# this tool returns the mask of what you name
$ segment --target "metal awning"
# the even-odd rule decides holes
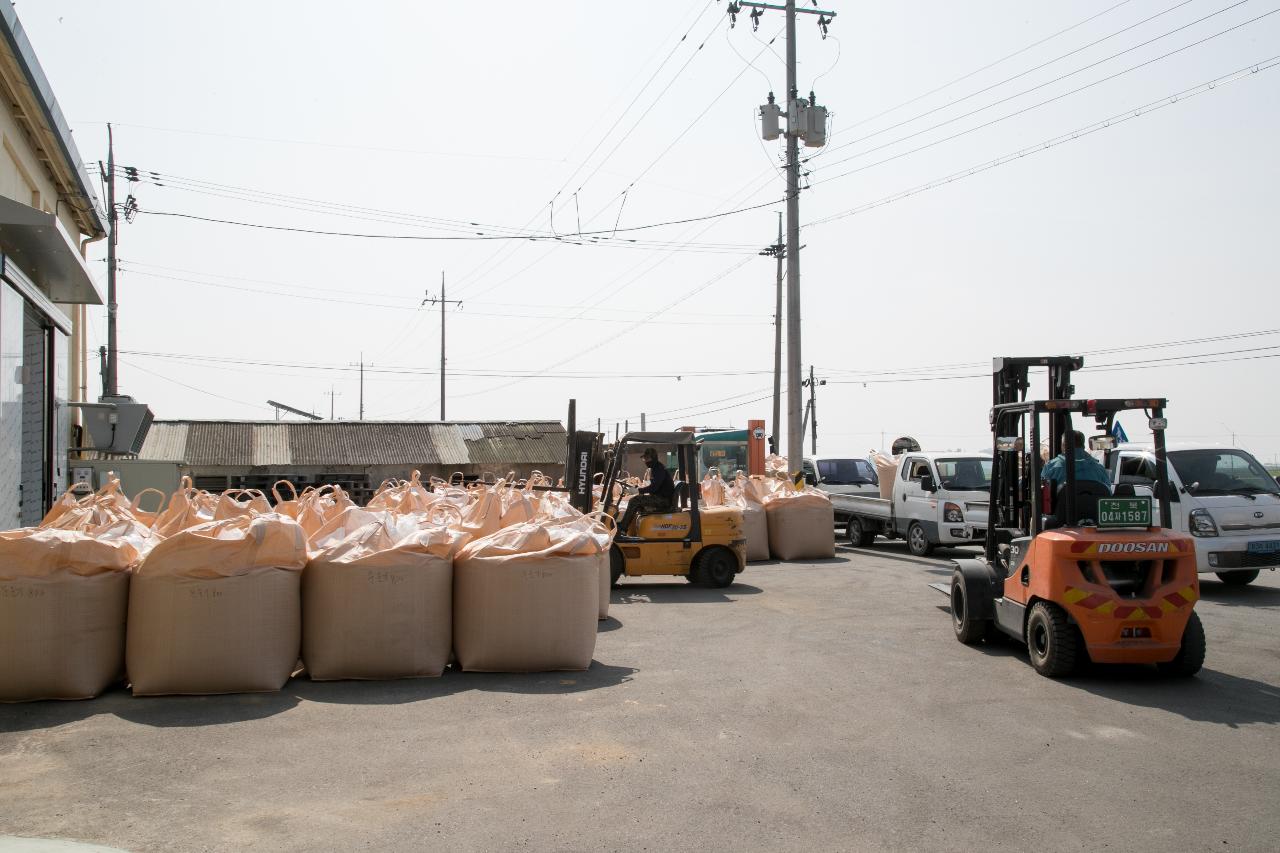
[[[8,260],[16,264],[53,302],[98,305],[104,304],[103,296],[76,247],[60,226],[55,216],[8,198],[0,197],[0,250]]]

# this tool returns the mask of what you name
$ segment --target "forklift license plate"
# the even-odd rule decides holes
[[[1100,498],[1098,502],[1098,527],[1149,527],[1151,523],[1151,502],[1149,498],[1143,497],[1134,498],[1125,497],[1121,498]]]

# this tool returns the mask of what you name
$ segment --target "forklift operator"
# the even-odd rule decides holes
[[[659,461],[657,452],[652,448],[647,448],[641,456],[649,470],[649,484],[638,489],[638,493],[629,500],[627,509],[618,528],[622,533],[626,534],[635,515],[640,512],[660,512],[670,510],[675,492],[675,484],[668,469]]]
[[[1074,454],[1074,471],[1076,481],[1088,480],[1097,482],[1110,488],[1111,482],[1107,470],[1091,455],[1085,449],[1085,436],[1079,431],[1072,431],[1075,445]],[[1057,484],[1066,483],[1066,463],[1067,443],[1065,433],[1061,443],[1061,453],[1044,466],[1041,475],[1043,481]]]

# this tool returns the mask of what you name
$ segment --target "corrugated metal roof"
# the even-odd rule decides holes
[[[435,422],[395,422],[155,421],[148,435],[139,458],[183,461],[192,466],[234,468],[308,466],[493,466],[495,470],[505,465],[553,465],[564,461],[566,434],[562,424],[552,421],[443,423]]]
[[[292,462],[289,438],[287,430],[279,429],[277,424],[253,425],[253,438],[252,457],[254,466],[277,466],[288,465]]]
[[[140,458],[169,461],[180,461],[185,459],[186,446],[189,426],[186,422],[153,422],[140,453]]]

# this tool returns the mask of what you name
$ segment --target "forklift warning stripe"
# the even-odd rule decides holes
[[[1121,604],[1111,597],[1101,594],[1073,587],[1068,587],[1063,598],[1068,604],[1081,608],[1095,611],[1100,615],[1113,615],[1116,619],[1135,620],[1160,619],[1165,613],[1172,613],[1183,607],[1195,602],[1198,596],[1194,588],[1189,586],[1181,590],[1164,596],[1157,601],[1135,605]]]

